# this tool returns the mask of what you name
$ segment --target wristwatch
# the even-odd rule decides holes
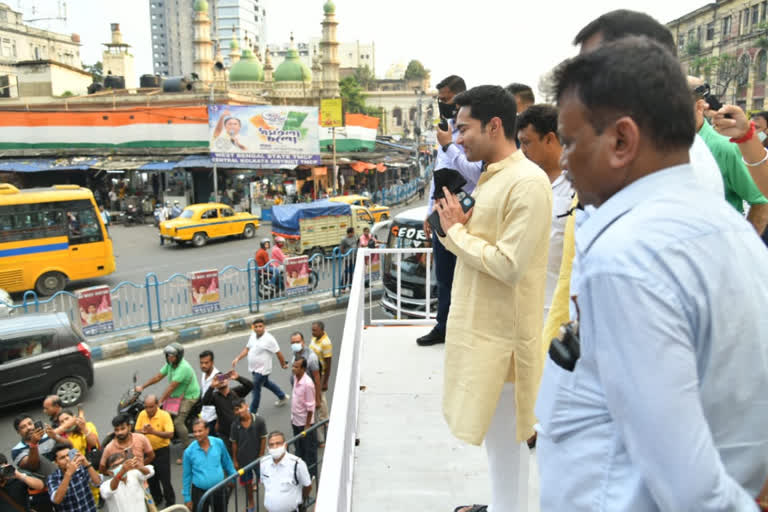
[[[444,153],[447,152],[448,148],[453,144],[451,143],[449,143],[442,146],[442,150]]]

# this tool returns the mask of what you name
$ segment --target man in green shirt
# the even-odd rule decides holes
[[[200,397],[200,388],[193,369],[189,363],[183,358],[184,350],[182,345],[178,343],[172,343],[164,348],[166,363],[161,369],[159,373],[150,379],[142,386],[137,386],[135,391],[142,392],[146,388],[160,381],[167,376],[169,383],[160,400],[166,410],[174,416],[174,425],[175,431],[184,448],[190,444],[189,435],[185,422],[191,410]],[[178,410],[175,409],[174,399],[181,399]],[[181,465],[181,458],[176,462]],[[171,399],[167,405],[166,399]]]
[[[726,201],[742,214],[744,214],[743,202],[751,205],[746,219],[754,226],[759,235],[763,234],[768,224],[768,200],[759,191],[743,161],[738,145],[730,142],[728,138],[718,134],[704,118],[704,114],[707,105],[701,94],[695,90],[704,84],[703,80],[695,77],[689,77],[688,82],[694,98],[695,104],[696,129],[713,155],[722,174]]]

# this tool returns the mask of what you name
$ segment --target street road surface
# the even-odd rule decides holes
[[[130,387],[133,373],[137,372],[140,385],[157,373],[164,363],[162,351],[156,350],[137,355],[95,364],[95,384],[81,404],[88,420],[96,425],[101,440],[112,430],[111,420],[116,414],[117,404],[122,394]],[[300,321],[285,322],[266,327],[276,338],[286,359],[290,360],[290,334],[295,331],[301,331],[308,343],[311,338],[310,328],[312,321],[323,320],[333,344],[332,374],[328,394],[329,406],[332,401],[332,392],[336,374],[346,310],[305,317]],[[231,367],[231,362],[246,344],[249,332],[241,331],[184,345],[186,358],[195,369],[199,379],[199,352],[208,349],[214,351],[216,368],[227,372]],[[0,451],[10,458],[11,448],[20,440],[13,427],[13,419],[20,414],[28,414],[35,420],[49,421],[42,411],[42,400],[38,403],[29,403],[0,410]],[[259,412],[266,422],[268,431],[282,430],[291,438],[290,403],[280,408],[274,405],[276,397],[264,387]],[[282,370],[275,359],[271,378],[285,393],[290,393],[290,369]],[[173,483],[178,503],[182,500],[181,489],[182,475],[181,467],[172,463]],[[167,385],[167,379],[147,389],[146,393],[161,394]],[[250,379],[251,375],[247,372],[247,360],[243,359],[237,366],[238,373]],[[174,461],[181,455],[180,445],[173,445],[172,457]],[[234,498],[230,505],[230,510],[234,510]]]

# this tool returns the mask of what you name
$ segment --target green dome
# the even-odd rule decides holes
[[[289,49],[285,59],[277,68],[274,73],[273,77],[275,82],[292,81],[310,82],[312,78],[312,73],[306,64],[300,60],[297,50],[294,48]]]
[[[236,38],[234,36],[230,42],[229,46],[231,50],[235,50],[239,49],[239,44]]]
[[[229,80],[232,82],[257,81],[262,81],[264,78],[264,74],[263,69],[260,63],[253,53],[248,48],[242,51],[241,59],[230,68]]]
[[[332,0],[328,0],[324,5],[323,7],[325,14],[334,14],[335,12],[335,5]]]
[[[195,0],[194,7],[193,7],[195,12],[207,12],[208,10],[208,4],[206,0]]]

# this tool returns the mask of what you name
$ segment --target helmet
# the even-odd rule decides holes
[[[180,343],[174,342],[165,347],[163,351],[166,358],[170,355],[176,356],[177,360],[177,365],[183,359],[184,353],[184,348]]]
[[[262,249],[266,249],[266,245],[271,243],[270,239],[268,238],[262,238],[264,239],[260,240],[260,246]]]
[[[170,206],[171,205],[170,201],[166,201],[165,204],[166,206]]]
[[[285,243],[285,239],[281,236],[275,236],[274,240],[276,244],[277,243]]]
[[[175,205],[180,205],[180,202],[177,200],[176,200],[172,203]]]

